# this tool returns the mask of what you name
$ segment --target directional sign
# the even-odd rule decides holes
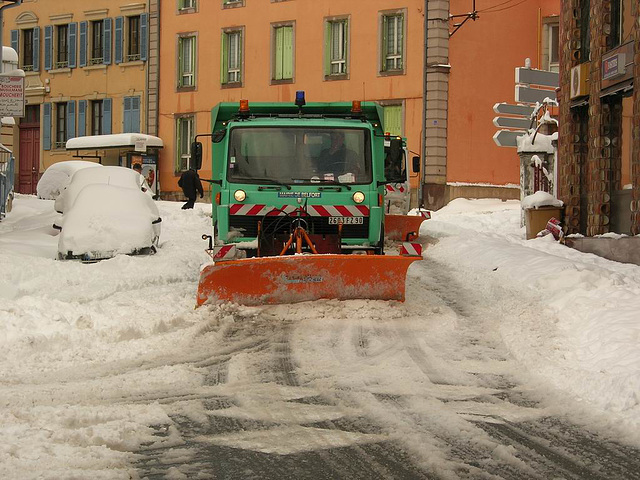
[[[493,139],[497,146],[504,147],[517,147],[517,138],[526,134],[526,131],[500,130],[494,134]]]
[[[526,86],[520,85],[516,85],[515,90],[515,102],[530,103],[535,104],[536,102],[543,103],[545,98],[556,99],[556,94],[554,90],[546,90],[530,88]]]
[[[505,103],[496,103],[493,107],[494,112],[501,114],[522,116],[526,117],[530,117],[534,110],[534,108],[530,106],[526,105],[513,105]]]
[[[493,122],[496,127],[510,128],[523,129],[527,129],[531,127],[531,121],[529,118],[515,117],[494,117]]]
[[[559,86],[559,74],[555,72],[525,68],[519,67],[515,69],[515,82],[520,84],[537,85],[555,88]]]

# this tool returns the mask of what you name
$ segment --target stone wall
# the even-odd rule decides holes
[[[633,143],[632,158],[632,175],[633,185],[631,209],[632,211],[631,230],[634,235],[640,234],[640,4],[637,2],[632,2],[632,14],[636,20],[634,24],[635,31],[634,34],[635,41],[634,48],[635,53],[634,60],[634,105],[633,114],[634,116],[632,121],[633,127],[632,139]]]
[[[634,102],[632,143],[632,170],[633,200],[630,213],[620,209],[612,213],[612,192],[621,190],[621,145],[622,113],[621,96],[615,95],[601,98],[602,82],[601,68],[603,55],[612,49],[611,26],[611,0],[591,0],[589,16],[590,26],[590,55],[588,107],[571,106],[571,68],[589,60],[581,58],[580,45],[580,7],[583,0],[562,0],[560,30],[561,41],[560,104],[559,161],[559,198],[565,202],[565,223],[568,227],[568,233],[581,233],[592,236],[610,232],[611,215],[631,215],[631,232],[640,234],[640,29],[638,22],[640,8],[636,2],[632,2],[634,20]]]

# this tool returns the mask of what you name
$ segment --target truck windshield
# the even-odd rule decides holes
[[[365,129],[347,129],[284,127],[238,127],[231,130],[229,142],[228,173],[228,181],[242,183],[269,183],[280,184],[303,183],[331,183],[356,184],[370,183],[372,179],[369,134]]]

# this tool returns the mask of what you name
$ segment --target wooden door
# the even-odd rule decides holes
[[[35,194],[39,175],[40,131],[39,127],[20,127],[20,146],[18,162],[19,164],[19,181],[17,191],[24,194]]]

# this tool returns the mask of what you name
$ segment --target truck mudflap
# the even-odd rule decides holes
[[[384,218],[385,236],[388,240],[399,241],[410,241],[416,239],[419,235],[420,227],[423,221],[430,218],[430,212],[421,210],[419,215],[394,215],[386,214]]]
[[[404,301],[406,273],[411,263],[422,258],[421,256],[410,256],[310,254],[304,255],[264,257],[219,261],[204,268],[201,272],[196,305],[226,301],[247,305],[293,303],[321,299],[371,299]]]

